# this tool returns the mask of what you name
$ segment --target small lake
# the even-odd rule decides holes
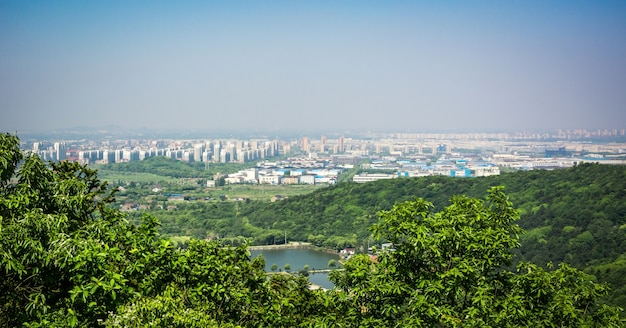
[[[278,268],[276,271],[284,271],[285,264],[290,264],[290,272],[296,272],[302,270],[306,264],[310,270],[328,269],[328,262],[332,259],[339,261],[339,255],[310,249],[272,249],[270,250],[254,250],[250,251],[252,259],[261,255],[265,258],[265,270],[270,273],[272,265],[276,264]],[[309,274],[309,281],[314,284],[330,289],[334,288],[333,284],[329,281],[327,273]]]

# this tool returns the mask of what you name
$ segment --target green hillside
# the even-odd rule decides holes
[[[391,208],[396,203],[417,198],[429,199],[438,211],[447,205],[451,195],[479,197],[492,186],[504,186],[512,202],[521,212],[520,225],[527,231],[521,238],[521,247],[517,252],[516,260],[525,260],[542,265],[549,262],[558,263],[565,262],[597,275],[600,280],[612,283],[614,302],[626,307],[626,299],[618,295],[624,294],[626,270],[626,167],[591,164],[586,164],[569,169],[549,171],[532,171],[511,173],[482,178],[465,179],[442,177],[405,178],[361,184],[345,183],[274,203],[262,202],[236,203],[180,204],[175,212],[160,211],[157,215],[164,223],[163,232],[172,235],[192,235],[196,237],[218,236],[224,238],[249,237],[256,245],[282,242],[285,231],[290,240],[308,241],[331,248],[340,248],[346,246],[363,246],[372,241],[368,228],[378,220],[377,212]]]
[[[242,205],[238,216],[247,218],[250,224],[260,227],[270,226],[282,230],[287,229],[294,240],[306,240],[309,233],[345,236],[357,235],[357,245],[369,236],[367,228],[377,220],[376,212],[390,208],[395,203],[416,198],[425,198],[433,202],[437,209],[444,208],[451,196],[460,194],[472,197],[479,197],[491,186],[504,186],[513,203],[521,210],[520,225],[529,232],[521,239],[524,247],[521,253],[525,259],[541,262],[551,261],[556,262],[566,261],[575,265],[587,265],[603,259],[615,259],[626,251],[626,192],[626,166],[581,165],[567,170],[521,172],[483,178],[465,179],[442,177],[412,178],[380,181],[366,184],[344,184],[289,199],[280,203]]]

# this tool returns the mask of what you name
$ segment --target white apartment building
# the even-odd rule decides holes
[[[313,175],[301,175],[299,176],[300,182],[300,184],[307,184],[314,185],[315,183],[315,176]]]
[[[276,185],[280,184],[281,180],[281,176],[273,175],[260,175],[259,178],[259,183],[262,184],[267,184]]]

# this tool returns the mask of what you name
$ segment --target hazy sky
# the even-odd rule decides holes
[[[109,1],[0,0],[0,131],[52,130],[80,126],[106,126],[216,130],[234,129],[373,130],[452,130],[479,131],[499,129],[525,130],[567,128],[626,128],[626,1],[484,1],[158,1]]]

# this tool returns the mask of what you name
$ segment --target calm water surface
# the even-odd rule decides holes
[[[265,271],[270,272],[273,264],[277,264],[278,270],[284,271],[285,264],[290,264],[290,271],[301,271],[307,264],[310,270],[328,269],[328,263],[330,259],[339,260],[339,255],[308,249],[275,249],[273,250],[260,250],[250,251],[252,259],[262,255],[265,259]],[[328,274],[322,273],[318,273],[309,275],[309,281],[314,284],[330,289],[334,287],[332,283],[328,279]]]

